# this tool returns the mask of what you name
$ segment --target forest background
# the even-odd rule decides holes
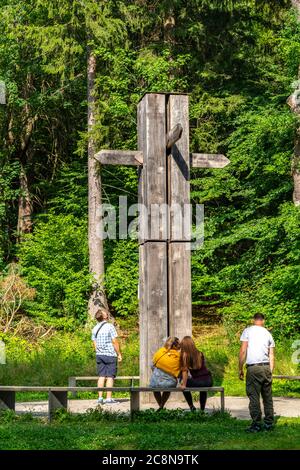
[[[91,182],[89,164],[92,137],[93,148],[136,149],[136,105],[146,91],[176,91],[190,94],[191,152],[225,153],[232,163],[224,170],[193,170],[191,184],[192,203],[205,204],[205,244],[192,253],[192,285],[194,336],[207,356],[218,382],[226,385],[231,394],[244,394],[243,388],[236,376],[236,355],[239,333],[255,312],[263,312],[278,344],[277,372],[296,374],[299,366],[291,360],[299,330],[300,284],[300,180],[297,154],[299,119],[292,102],[299,89],[300,27],[295,9],[297,1],[227,0],[156,1],[0,0],[0,80],[6,89],[6,104],[0,105],[0,338],[6,344],[7,364],[0,366],[1,383],[65,384],[69,375],[94,373],[93,353],[90,342],[89,298],[93,289],[89,266],[88,225],[88,194]],[[105,289],[109,307],[118,324],[125,354],[121,373],[138,373],[138,242],[129,239],[104,241]],[[106,166],[98,169],[103,201],[117,206],[119,195],[127,195],[129,204],[137,202],[137,172],[134,168]],[[299,385],[277,384],[278,393],[299,393]],[[94,122],[89,134],[87,124],[91,101],[94,107]]]

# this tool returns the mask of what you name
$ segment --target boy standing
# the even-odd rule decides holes
[[[98,382],[98,387],[104,387],[106,382],[106,387],[112,388],[114,383],[114,379],[117,373],[117,362],[122,360],[122,356],[120,350],[119,343],[117,339],[117,333],[115,328],[109,321],[109,314],[107,310],[101,309],[96,312],[95,317],[98,323],[92,330],[92,339],[96,353],[97,373],[99,377]],[[102,399],[103,392],[99,392],[98,404],[113,404],[118,402],[112,398],[112,392],[108,390],[106,400]]]

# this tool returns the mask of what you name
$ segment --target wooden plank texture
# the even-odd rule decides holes
[[[168,276],[169,284],[168,292],[169,298],[169,334],[172,336],[176,336],[181,339],[186,335],[191,336],[192,334],[192,316],[191,293],[191,265],[189,245],[187,242],[170,242],[168,248],[169,278]]]
[[[15,391],[5,390],[0,390],[0,410],[7,410],[5,409],[15,410]]]
[[[68,404],[68,400],[67,391],[51,391],[49,392],[48,401],[48,416],[50,421],[52,417],[56,410],[61,409],[67,409]]]
[[[150,323],[149,314],[147,310],[148,302],[144,301],[147,295],[147,291],[148,277],[147,272],[146,261],[147,257],[146,248],[144,244],[139,245],[139,281],[138,292],[139,314],[139,340],[140,346],[139,361],[140,381],[140,385],[147,386],[149,382],[149,371],[146,370],[149,368],[149,352],[148,329],[148,323]]]
[[[140,272],[139,289],[139,299],[140,355],[140,384],[145,386],[149,384],[151,372],[152,357],[154,353],[163,343],[168,333],[167,256],[166,227],[163,223],[157,225],[152,214],[153,207],[167,204],[167,171],[166,148],[166,96],[161,94],[146,94],[140,102],[138,106],[138,150],[143,153],[143,166],[140,170],[139,177],[139,202],[148,211],[140,214],[140,231],[139,235],[140,251],[140,257],[139,268]],[[142,397],[142,401],[146,402],[151,399],[149,394]]]
[[[277,375],[273,375],[273,379],[277,379],[290,380],[300,380],[300,376],[293,376]]]
[[[189,141],[189,115],[188,96],[182,95],[170,95],[168,102],[168,128],[172,129],[177,123],[181,123],[183,129],[182,136],[171,149],[171,154],[168,159],[168,201],[170,209],[168,256],[168,303],[169,307],[168,318],[168,330],[170,335],[181,338],[192,333],[191,290],[191,271],[190,252],[191,226],[190,211],[186,212],[186,207],[189,208],[190,200],[190,164]]]
[[[141,232],[139,238],[140,243],[149,240],[165,240],[164,224],[157,227],[154,220],[152,225],[152,219],[151,212],[152,208],[158,205],[163,205],[167,203],[167,175],[166,152],[166,120],[165,95],[159,94],[147,94],[140,102],[138,106],[138,148],[143,154],[143,168],[140,173],[139,184],[139,203],[143,204],[147,210],[147,214],[142,214],[140,218],[140,226]]]
[[[172,129],[179,122],[183,129],[182,136],[171,149],[171,153],[168,158],[168,203],[170,208],[169,235],[169,240],[190,241],[190,231],[184,233],[182,220],[183,218],[185,205],[190,205],[190,165],[189,142],[189,115],[188,96],[184,95],[170,95],[168,101],[168,129]],[[182,217],[180,220],[180,213]]]
[[[167,149],[171,148],[181,137],[182,136],[183,128],[181,124],[179,123],[172,128],[172,130],[171,128],[167,134],[166,141],[166,145]]]
[[[50,388],[51,387],[43,386],[0,386],[0,391],[6,391],[25,392],[35,391],[44,392],[48,392]]]
[[[72,384],[76,384],[77,381],[92,381],[96,380],[96,381],[100,378],[97,376],[76,376],[72,377],[69,377],[69,386],[74,386],[70,384],[72,379]],[[115,377],[115,380],[139,380],[140,377],[138,376],[119,376]]]
[[[214,393],[215,392],[220,392],[220,393],[224,392],[224,387],[188,387],[183,390],[188,391],[194,392],[206,391]],[[130,390],[134,390],[133,391],[142,393],[143,392],[152,392],[157,391],[157,388],[145,387],[136,387]],[[166,391],[177,393],[182,393],[182,389],[180,387],[174,388],[163,387],[161,390]]]
[[[148,242],[140,246],[140,287],[139,291],[140,305],[140,318],[139,322],[140,328],[140,382],[141,386],[147,386],[150,382],[152,358],[156,350],[162,346],[168,334],[168,299],[167,295],[168,291],[167,286],[167,242]]]
[[[86,387],[81,386],[75,387],[60,387],[56,386],[52,387],[50,386],[46,387],[32,386],[0,386],[0,392],[12,391],[17,392],[43,392],[47,393],[51,391],[56,392],[63,392],[86,391],[119,391],[121,392],[130,390],[130,387],[112,387],[110,388],[104,387],[98,388],[100,387],[84,386]]]
[[[139,391],[131,391],[130,396],[130,414],[132,420],[134,413],[135,412],[140,410],[140,395]]]
[[[143,164],[143,153],[139,151],[133,151],[111,150],[103,150],[95,154],[95,159],[99,161],[101,164],[120,165],[126,165],[139,166]]]
[[[191,156],[191,166],[193,167],[204,168],[223,168],[228,165],[230,161],[228,158],[221,154],[210,154],[192,153]]]

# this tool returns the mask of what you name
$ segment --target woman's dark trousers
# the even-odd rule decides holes
[[[213,378],[209,377],[208,378],[198,379],[189,378],[187,381],[187,388],[198,387],[211,387],[212,385],[212,379]],[[205,409],[207,398],[207,392],[200,392],[200,408],[203,412]],[[185,398],[187,402],[191,409],[193,409],[194,408],[192,396],[191,392],[186,391],[188,392],[183,392]]]

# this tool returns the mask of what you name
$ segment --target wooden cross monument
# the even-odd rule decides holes
[[[190,204],[190,167],[213,168],[222,168],[230,162],[224,155],[207,154],[189,154],[189,122],[188,99],[187,94],[165,93],[146,93],[138,104],[138,151],[125,151],[103,150],[96,154],[95,158],[102,164],[125,165],[132,165],[140,167],[139,176],[139,201],[149,212],[140,215],[139,256],[139,287],[140,339],[140,386],[148,386],[150,377],[153,352],[162,346],[167,336],[176,336],[180,338],[192,334],[191,270],[190,251],[187,245],[191,243],[189,230],[179,236],[175,226],[175,219],[171,211],[168,216],[167,231],[160,225],[157,230],[151,230],[151,207],[158,205],[183,207]]]

